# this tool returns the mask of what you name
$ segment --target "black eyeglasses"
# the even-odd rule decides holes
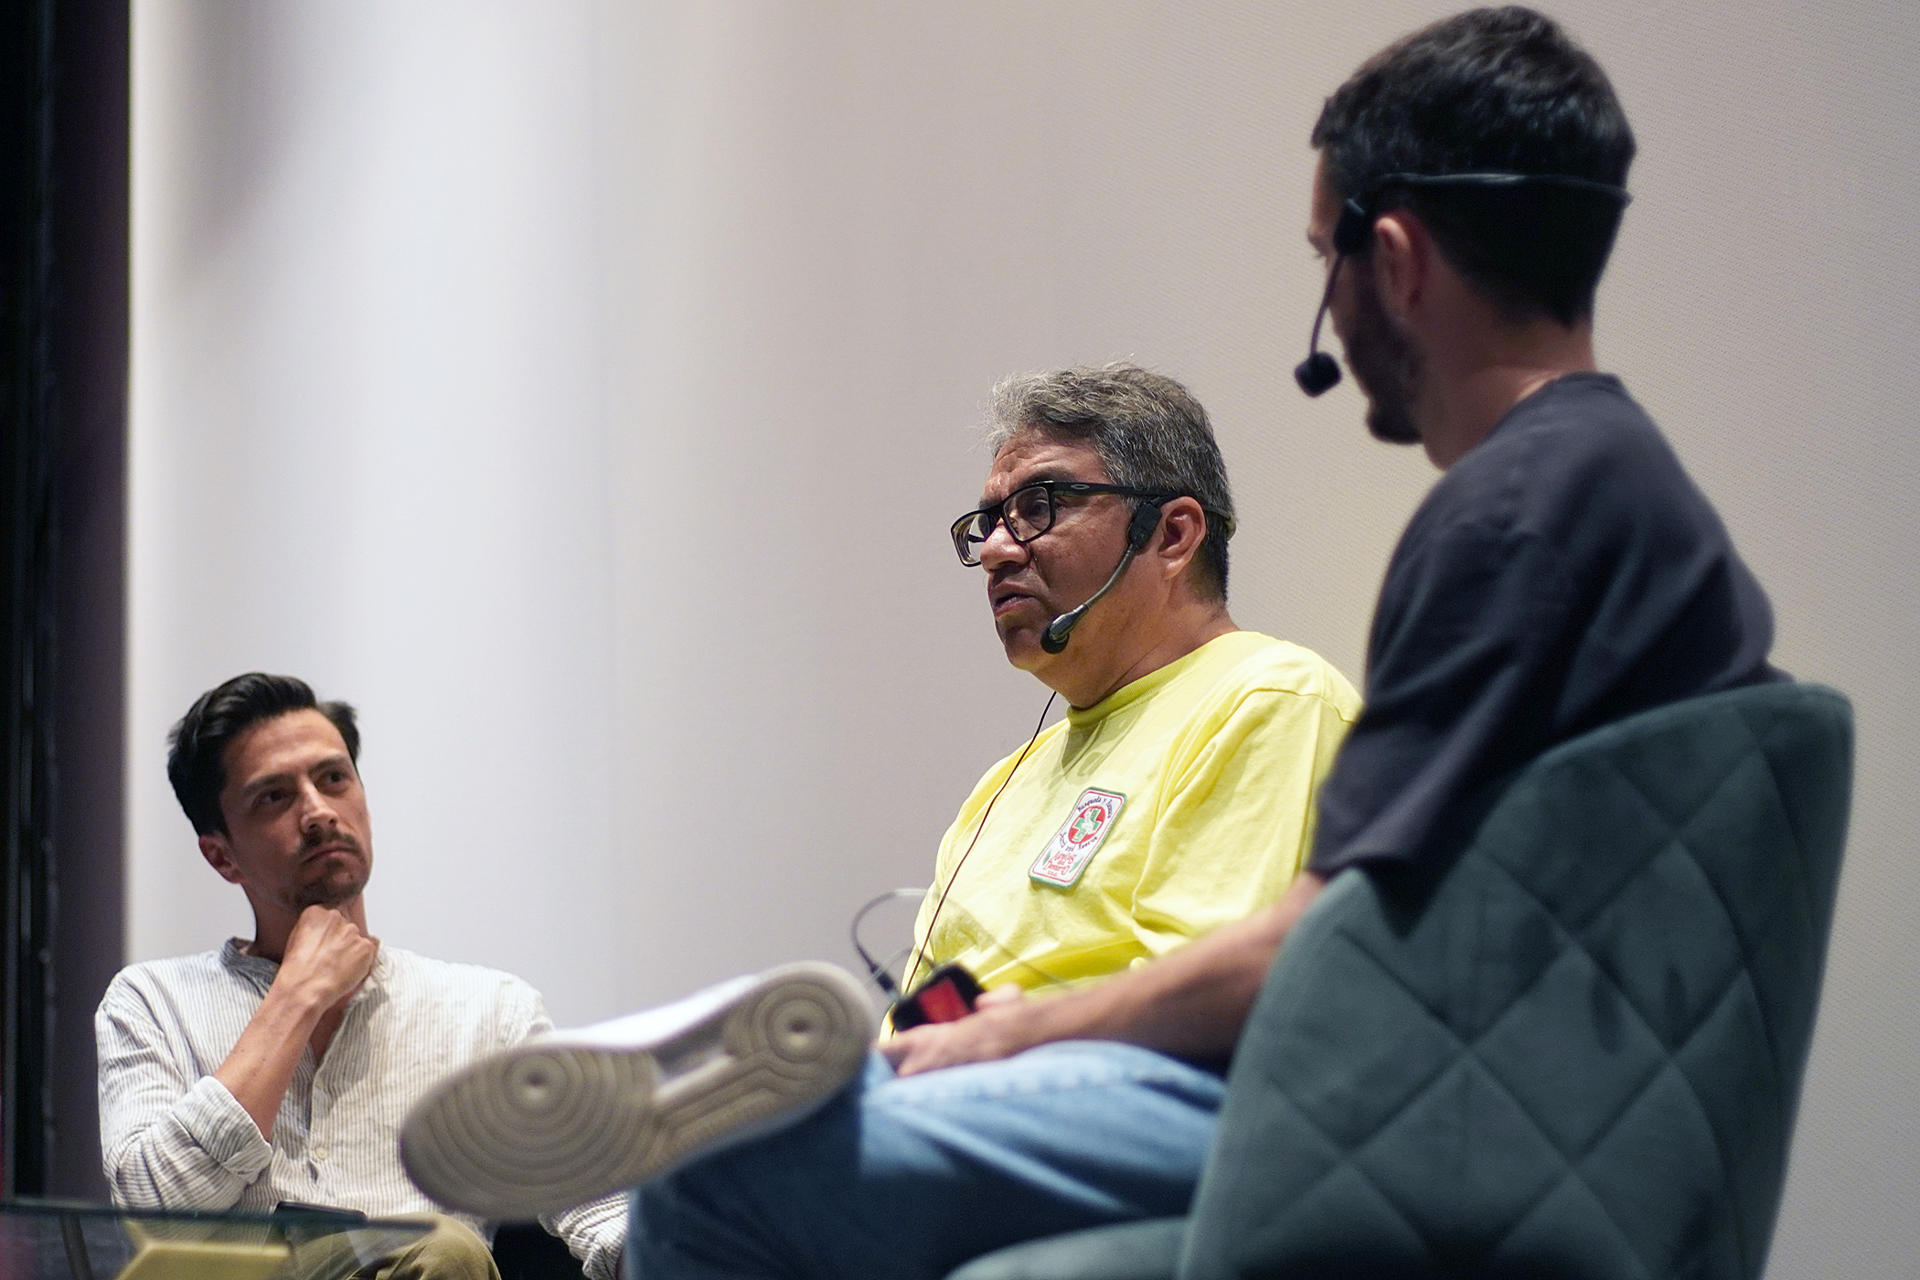
[[[1147,490],[1104,483],[1046,480],[1023,486],[1001,501],[964,514],[951,524],[953,545],[963,565],[971,567],[981,564],[979,549],[989,538],[997,524],[1004,522],[1012,539],[1025,546],[1052,528],[1061,494],[1075,498],[1106,494],[1146,499],[1160,504],[1180,495],[1172,492]]]

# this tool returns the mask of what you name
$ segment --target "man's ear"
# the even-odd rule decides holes
[[[1371,265],[1382,306],[1393,319],[1405,324],[1423,299],[1427,287],[1436,249],[1426,228],[1416,215],[1404,208],[1392,210],[1377,217],[1374,224]]]
[[[1151,553],[1161,565],[1166,578],[1170,580],[1180,577],[1198,554],[1207,532],[1207,518],[1198,501],[1190,496],[1180,496],[1161,505],[1162,518],[1157,538],[1150,546]]]
[[[231,846],[227,836],[218,832],[198,835],[198,847],[204,858],[214,870],[230,883],[239,884],[241,880],[240,872],[231,855]]]

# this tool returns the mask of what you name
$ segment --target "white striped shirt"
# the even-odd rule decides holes
[[[304,1053],[276,1116],[270,1144],[226,1087],[213,1077],[256,1012],[278,971],[278,963],[245,954],[235,939],[217,951],[132,965],[114,977],[96,1014],[103,1165],[115,1204],[133,1207],[269,1212],[282,1200],[331,1205],[379,1216],[447,1211],[429,1200],[406,1176],[398,1158],[399,1125],[413,1103],[445,1074],[552,1027],[537,991],[520,979],[497,970],[433,960],[384,944],[317,1067],[310,1049]],[[626,1198],[615,1194],[544,1221],[585,1263],[593,1280],[610,1277],[625,1236]],[[456,1215],[487,1236],[487,1225],[469,1215]]]

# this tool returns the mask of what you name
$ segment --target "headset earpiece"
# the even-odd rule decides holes
[[[1343,202],[1339,218],[1334,229],[1332,240],[1336,254],[1342,256],[1355,256],[1365,251],[1369,245],[1373,221],[1370,199],[1364,203],[1357,197],[1350,197]]]
[[[1129,554],[1137,552],[1144,547],[1158,526],[1161,510],[1157,504],[1149,501],[1143,501],[1136,504],[1128,526],[1127,547]]]

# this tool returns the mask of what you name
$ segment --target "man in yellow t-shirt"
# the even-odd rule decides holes
[[[1204,410],[1178,382],[1129,365],[1011,378],[996,390],[989,443],[995,452],[980,506],[952,526],[961,562],[983,569],[992,617],[1010,662],[1054,689],[1068,704],[1067,717],[987,772],[948,831],[917,926],[907,985],[941,964],[959,962],[990,989],[973,1017],[903,1030],[880,1047],[901,1077],[1068,1040],[1115,1040],[1207,1062],[1225,1059],[1239,1030],[1233,1003],[1261,978],[1232,950],[1163,967],[1146,963],[1277,901],[1302,865],[1312,836],[1315,793],[1360,705],[1352,685],[1312,651],[1235,627],[1225,604],[1232,495]],[[1029,990],[1055,998],[1019,1000]]]

